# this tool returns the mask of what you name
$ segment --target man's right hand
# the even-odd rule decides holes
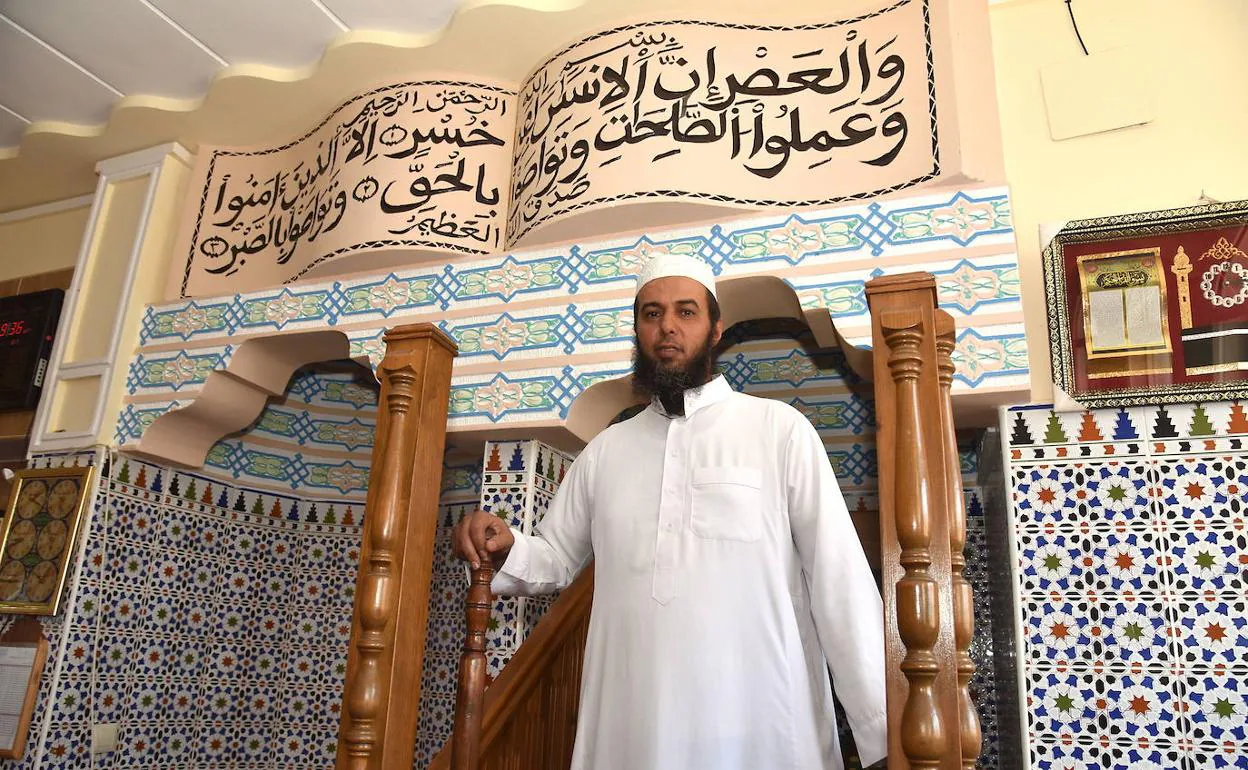
[[[453,547],[457,556],[470,563],[472,569],[478,569],[483,561],[498,569],[504,563],[515,540],[513,534],[505,521],[492,513],[476,510],[466,515],[455,527],[452,534]]]

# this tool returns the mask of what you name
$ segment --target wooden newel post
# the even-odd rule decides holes
[[[916,768],[962,769],[957,727],[959,722],[950,569],[950,544],[947,512],[949,489],[945,424],[938,404],[941,393],[937,368],[935,282],[930,274],[921,273],[882,277],[866,284],[872,317],[880,491],[881,571],[884,596],[889,725],[889,767],[893,770]]]
[[[899,632],[907,653],[900,665],[909,685],[901,720],[901,744],[912,768],[939,768],[946,741],[946,726],[936,697],[935,682],[941,668],[934,652],[939,636],[941,620],[939,586],[931,574],[932,512],[929,468],[922,447],[926,444],[920,410],[919,379],[923,363],[921,349],[924,333],[920,312],[900,310],[881,315],[885,339],[889,349],[888,364],[896,392],[895,522],[903,575],[896,585],[896,610]]]
[[[941,392],[940,403],[946,443],[946,465],[951,573],[957,667],[961,759],[963,770],[974,770],[982,748],[982,738],[978,714],[970,694],[970,682],[975,672],[975,665],[969,652],[974,633],[974,611],[972,586],[965,576],[966,512],[961,479],[961,466],[955,437],[951,390],[955,367],[952,357],[956,341],[954,319],[947,313],[939,310],[936,315],[937,353]]]
[[[412,766],[420,698],[420,689],[442,460],[444,450],[452,363],[457,350],[451,339],[430,323],[393,328],[385,334],[386,354],[378,370],[381,388],[378,419],[366,506],[337,761],[338,770],[387,770]]]
[[[480,763],[484,697],[487,681],[486,635],[493,601],[490,585],[495,571],[487,565],[471,571],[471,582],[465,607],[467,634],[460,662],[456,706],[452,740],[451,767],[455,770],[477,770]]]

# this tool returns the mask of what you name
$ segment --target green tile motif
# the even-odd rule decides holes
[[[306,483],[312,486],[322,487],[335,489],[343,493],[366,490],[368,485],[368,479],[369,469],[358,467],[350,463],[344,463],[340,465],[333,465],[317,463],[307,463],[307,470]]]
[[[969,312],[980,302],[988,300],[995,301],[1014,299],[1021,297],[1021,285],[1017,266],[979,267],[963,264],[954,272],[944,275],[937,276],[938,301],[943,305],[958,305]]]
[[[288,457],[249,450],[245,452],[245,460],[244,471],[248,474],[256,477],[289,482],[287,466],[292,460]]]
[[[204,307],[190,306],[173,311],[168,311],[154,314],[151,328],[152,336],[180,336],[184,337],[196,332],[209,332],[222,331],[228,328],[227,313],[229,308],[229,304],[217,304]]]
[[[508,411],[554,409],[556,404],[550,393],[551,378],[515,382],[499,379],[492,382],[476,385],[452,387],[450,398],[450,415],[484,414],[494,419]]]
[[[329,381],[321,397],[327,402],[332,402],[349,404],[357,408],[377,405],[377,393],[369,388],[362,387],[354,383],[335,381]]]
[[[399,308],[424,306],[436,303],[437,297],[434,290],[438,279],[431,276],[423,276],[418,278],[406,279],[390,278],[382,283],[348,288],[343,293],[343,314],[356,314],[380,311],[388,314]]]
[[[632,370],[625,370],[621,371],[616,371],[596,372],[583,374],[578,377],[577,381],[583,391],[596,384],[607,380],[616,379],[630,374]]]
[[[494,267],[465,271],[458,275],[459,286],[455,293],[456,299],[471,299],[500,294],[505,301],[523,290],[547,288],[560,285],[563,281],[557,273],[563,259],[559,255],[547,258],[520,263],[508,259],[502,264]]]
[[[811,359],[800,351],[796,350],[785,358],[756,360],[748,362],[752,371],[749,383],[784,383],[799,385],[806,380],[820,376],[820,372]]]
[[[987,340],[981,339],[974,335],[967,335],[959,339],[951,357],[955,365],[957,375],[965,377],[973,383],[986,374],[996,372],[1026,371],[1029,363],[1025,337],[1021,336]]]
[[[318,319],[326,315],[330,292],[327,290],[298,295],[284,293],[278,296],[244,301],[241,327],[275,324],[280,327],[288,323]]]
[[[229,457],[231,449],[227,444],[220,442],[215,443],[208,453],[205,460],[205,464],[221,468],[229,468]]]
[[[279,411],[271,407],[264,410],[261,417],[256,426],[259,429],[269,433],[286,437],[295,438],[297,434],[295,423],[299,415],[295,413]]]
[[[834,316],[863,314],[869,311],[862,285],[852,285],[843,284],[824,287],[817,287],[798,290],[802,309],[826,308]]]
[[[380,334],[376,337],[352,339],[349,344],[350,356],[354,358],[368,358],[374,370],[384,357],[385,351],[385,345]]]
[[[862,221],[859,217],[851,216],[818,223],[806,223],[792,219],[777,227],[736,233],[728,239],[737,247],[733,261],[740,262],[773,258],[779,256],[795,261],[810,253],[860,248],[865,242],[855,233]]]
[[[514,319],[503,317],[492,323],[452,329],[451,334],[458,346],[461,354],[492,353],[503,356],[516,349],[547,346],[559,343],[558,328],[562,319],[556,315],[529,319]]]
[[[627,338],[632,338],[634,326],[634,314],[631,307],[622,309],[589,311],[582,316],[585,330],[584,338],[587,342]]]
[[[795,407],[809,420],[816,429],[848,429],[854,425],[849,418],[849,404],[842,402],[834,402],[822,404],[799,404]]]
[[[441,487],[442,492],[456,491],[460,490],[469,491],[475,491],[474,478],[473,470],[468,468],[447,468],[443,471]]]
[[[644,240],[634,245],[613,249],[591,252],[585,255],[587,265],[586,280],[591,283],[625,276],[636,275],[640,270],[640,266],[658,254],[681,254],[695,257],[703,244],[700,238],[687,239],[653,244]]]
[[[1012,218],[1008,200],[1000,198],[983,201],[970,201],[960,197],[948,206],[914,211],[901,211],[888,214],[888,219],[897,227],[890,236],[891,242],[898,243],[952,235],[967,240],[977,232],[1012,229]]]
[[[375,430],[372,426],[354,422],[343,423],[326,420],[313,420],[313,440],[319,443],[343,445],[349,452],[361,448],[369,448],[373,447]]]
[[[153,387],[168,386],[176,388],[189,384],[203,383],[212,372],[223,365],[223,356],[219,354],[210,354],[195,356],[189,356],[180,353],[176,357],[165,359],[143,361],[140,382],[143,387]]]

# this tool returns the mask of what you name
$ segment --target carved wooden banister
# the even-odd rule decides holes
[[[938,768],[947,743],[946,726],[936,698],[936,678],[941,669],[935,650],[941,628],[939,586],[930,573],[932,564],[931,545],[932,515],[931,480],[923,446],[925,442],[920,411],[921,399],[919,381],[923,363],[921,349],[924,333],[921,314],[916,311],[894,311],[881,316],[888,353],[888,366],[896,387],[895,514],[897,537],[901,550],[899,560],[905,572],[896,585],[898,627],[906,652],[900,667],[910,684],[901,720],[901,744],[912,768]]]
[[[468,608],[470,627],[462,661],[453,738],[429,765],[430,770],[498,770],[505,768],[556,770],[570,766],[579,702],[581,669],[593,595],[593,567],[592,563],[566,588],[487,690],[484,686],[484,655],[480,676],[465,677],[463,672],[476,669],[467,664],[477,656],[476,629],[484,625],[476,606],[483,602],[479,586],[485,588],[486,621],[491,601],[487,584],[474,575]],[[478,708],[475,718],[468,710]]]
[[[451,764],[454,770],[475,770],[479,767],[484,695],[488,679],[486,651],[486,638],[493,596],[489,588],[495,571],[490,567],[484,566],[471,571],[471,582],[465,606],[466,624],[466,640],[459,667],[458,686],[452,742]]]
[[[378,370],[381,387],[378,418],[366,507],[336,766],[341,770],[369,770],[411,766],[416,732],[440,476],[445,438],[454,343],[431,323],[393,328],[385,334],[386,354]]]
[[[961,465],[956,441],[952,402],[952,384],[955,368],[952,356],[956,341],[954,320],[947,312],[937,311],[935,320],[937,360],[941,392],[940,402],[945,450],[945,472],[947,488],[951,574],[957,666],[961,763],[964,770],[974,770],[982,748],[982,738],[978,714],[970,694],[970,682],[975,672],[975,665],[969,652],[974,632],[974,611],[972,586],[965,576],[966,514],[961,477]]]
[[[935,283],[930,273],[882,277],[866,284],[872,314],[880,491],[881,571],[884,590],[889,723],[889,768],[962,769],[959,735],[959,709],[950,558],[948,454],[951,444],[945,437],[946,422],[941,408],[923,408],[938,404],[942,393],[937,362]]]

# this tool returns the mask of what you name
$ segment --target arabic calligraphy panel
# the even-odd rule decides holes
[[[593,205],[658,198],[713,205],[803,206],[876,195],[925,181],[938,173],[929,11],[926,0],[890,0],[873,11],[851,19],[786,27],[692,21],[633,24],[592,36],[550,58],[520,89],[508,233],[509,242],[532,241],[528,234]]]
[[[514,120],[514,93],[494,86],[447,81],[396,84],[368,92],[346,102],[306,135],[281,147],[244,149],[208,148],[201,153],[197,178],[204,179],[184,241],[189,252],[181,287],[182,296],[218,294],[291,282],[326,262],[354,252],[394,248],[419,248],[476,254],[494,253],[502,247]]]

